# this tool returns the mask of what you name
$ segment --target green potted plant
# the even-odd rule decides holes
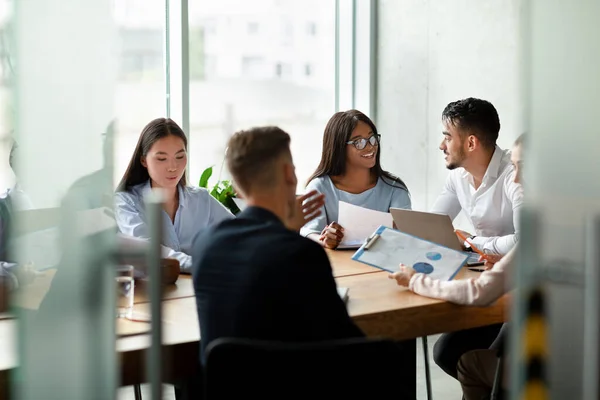
[[[237,197],[233,184],[230,180],[221,180],[220,173],[215,185],[210,190],[208,187],[208,182],[213,173],[213,166],[212,166],[205,169],[202,174],[199,183],[199,187],[206,188],[212,196],[231,211],[235,215],[241,211],[233,199]]]

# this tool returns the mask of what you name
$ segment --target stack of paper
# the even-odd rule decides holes
[[[372,210],[341,201],[339,203],[338,222],[344,229],[344,237],[337,249],[352,248],[359,248],[371,234],[380,226],[393,227],[393,219],[390,213],[383,212]]]

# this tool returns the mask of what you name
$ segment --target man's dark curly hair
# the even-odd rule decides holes
[[[460,129],[463,135],[473,135],[477,137],[484,147],[491,149],[495,147],[500,127],[500,123],[498,114],[494,106],[488,101],[475,98],[468,98],[449,103],[443,111],[442,116],[443,121]]]

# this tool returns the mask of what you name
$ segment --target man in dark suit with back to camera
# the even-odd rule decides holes
[[[260,127],[235,133],[230,139],[226,156],[227,165],[238,190],[249,206],[234,219],[226,221],[201,233],[195,241],[193,260],[193,278],[201,332],[201,359],[204,364],[206,346],[214,339],[228,337],[293,342],[316,341],[365,336],[348,315],[345,304],[338,294],[327,254],[319,244],[298,234],[299,229],[305,223],[306,207],[318,210],[322,204],[322,197],[309,206],[304,202],[304,214],[301,201],[314,196],[310,193],[297,200],[296,195],[297,180],[290,150],[290,136],[278,127]]]

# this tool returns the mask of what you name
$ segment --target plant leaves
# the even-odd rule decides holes
[[[211,166],[203,171],[199,183],[199,187],[204,188],[208,188],[208,182],[213,172],[213,166]]]
[[[227,198],[224,205],[235,215],[236,215],[241,211],[237,206],[233,200],[233,197],[227,197]]]
[[[230,210],[234,215],[239,213],[241,210],[237,206],[233,200],[233,198],[237,196],[233,185],[233,181],[229,180],[218,180],[215,184],[209,191],[210,195]],[[199,186],[208,189],[208,182],[213,173],[213,165],[203,171],[199,182]]]

